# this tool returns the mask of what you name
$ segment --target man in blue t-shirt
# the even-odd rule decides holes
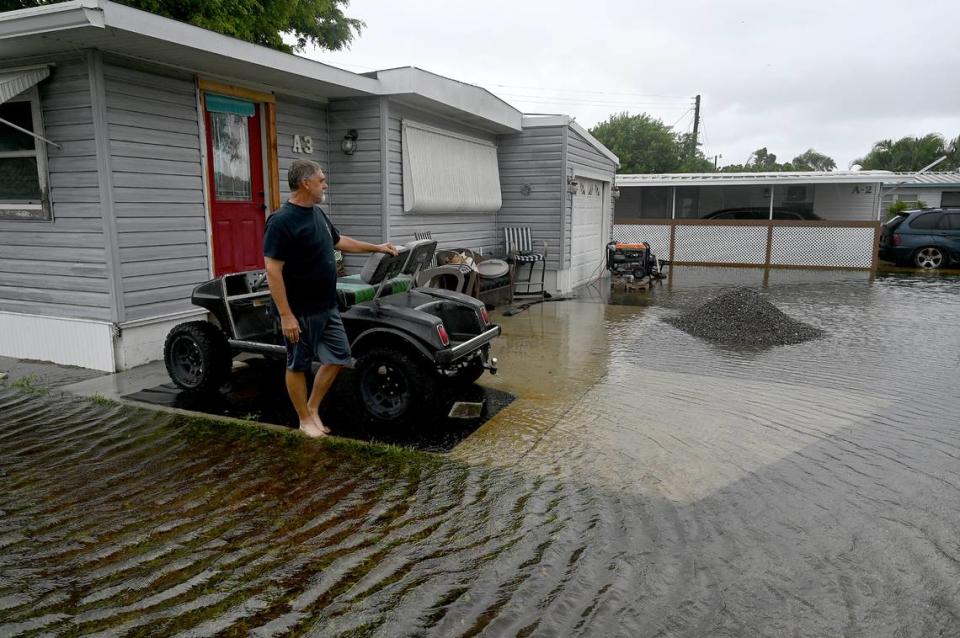
[[[350,253],[379,252],[397,255],[397,249],[390,243],[372,244],[341,235],[318,204],[322,203],[327,186],[326,177],[318,164],[308,160],[295,160],[287,171],[291,194],[290,199],[268,218],[264,236],[264,253],[268,284],[279,314],[287,349],[286,387],[300,420],[300,429],[310,437],[320,437],[330,433],[318,416],[319,405],[343,366],[353,365],[349,344],[336,302],[336,268],[334,249]],[[321,365],[308,396],[305,376],[315,358]]]

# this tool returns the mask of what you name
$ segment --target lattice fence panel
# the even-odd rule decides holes
[[[766,259],[767,227],[763,226],[677,226],[675,231],[674,262],[765,265]]]
[[[775,227],[771,247],[771,265],[819,266],[858,268],[872,268],[874,245],[874,228],[786,227]]]
[[[669,256],[670,244],[670,226],[649,224],[642,225],[614,224],[613,229],[613,241],[628,243],[646,242],[650,245],[653,253],[661,259],[665,259]]]

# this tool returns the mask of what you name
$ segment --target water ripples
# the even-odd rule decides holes
[[[535,333],[519,330],[540,320],[566,349],[528,364],[551,367],[555,378],[519,395],[462,453],[447,458],[344,442],[320,444],[278,432],[202,423],[184,417],[0,387],[0,635],[527,636],[960,635],[960,432],[955,370],[960,352],[954,321],[960,302],[952,281],[831,281],[772,283],[764,292],[786,312],[828,331],[825,340],[766,350],[725,349],[699,342],[658,320],[695,303],[706,293],[694,285],[663,292],[646,308],[552,304],[516,323],[503,339],[527,359],[541,348]]]

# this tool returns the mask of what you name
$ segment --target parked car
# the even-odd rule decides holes
[[[767,220],[770,216],[770,211],[768,207],[741,207],[717,210],[702,216],[702,219],[731,220]],[[812,212],[803,209],[783,208],[774,207],[773,212],[773,220],[809,220],[813,221],[823,219]]]
[[[879,258],[900,265],[911,265],[926,269],[946,268],[952,261],[960,261],[960,208],[952,209],[939,209],[905,211],[884,222],[880,231]]]

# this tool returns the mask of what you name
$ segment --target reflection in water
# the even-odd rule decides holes
[[[786,313],[825,330],[823,340],[764,350],[719,349],[666,325],[661,318],[701,304],[728,275],[690,269],[654,293],[645,307],[586,302],[545,303],[504,321],[501,374],[485,382],[519,397],[447,458],[343,443],[320,445],[305,439],[186,423],[182,418],[0,388],[0,633],[132,635],[548,635],[700,636],[705,635],[960,635],[960,534],[960,404],[955,387],[960,345],[955,326],[960,299],[957,279],[773,273],[762,292]]]

